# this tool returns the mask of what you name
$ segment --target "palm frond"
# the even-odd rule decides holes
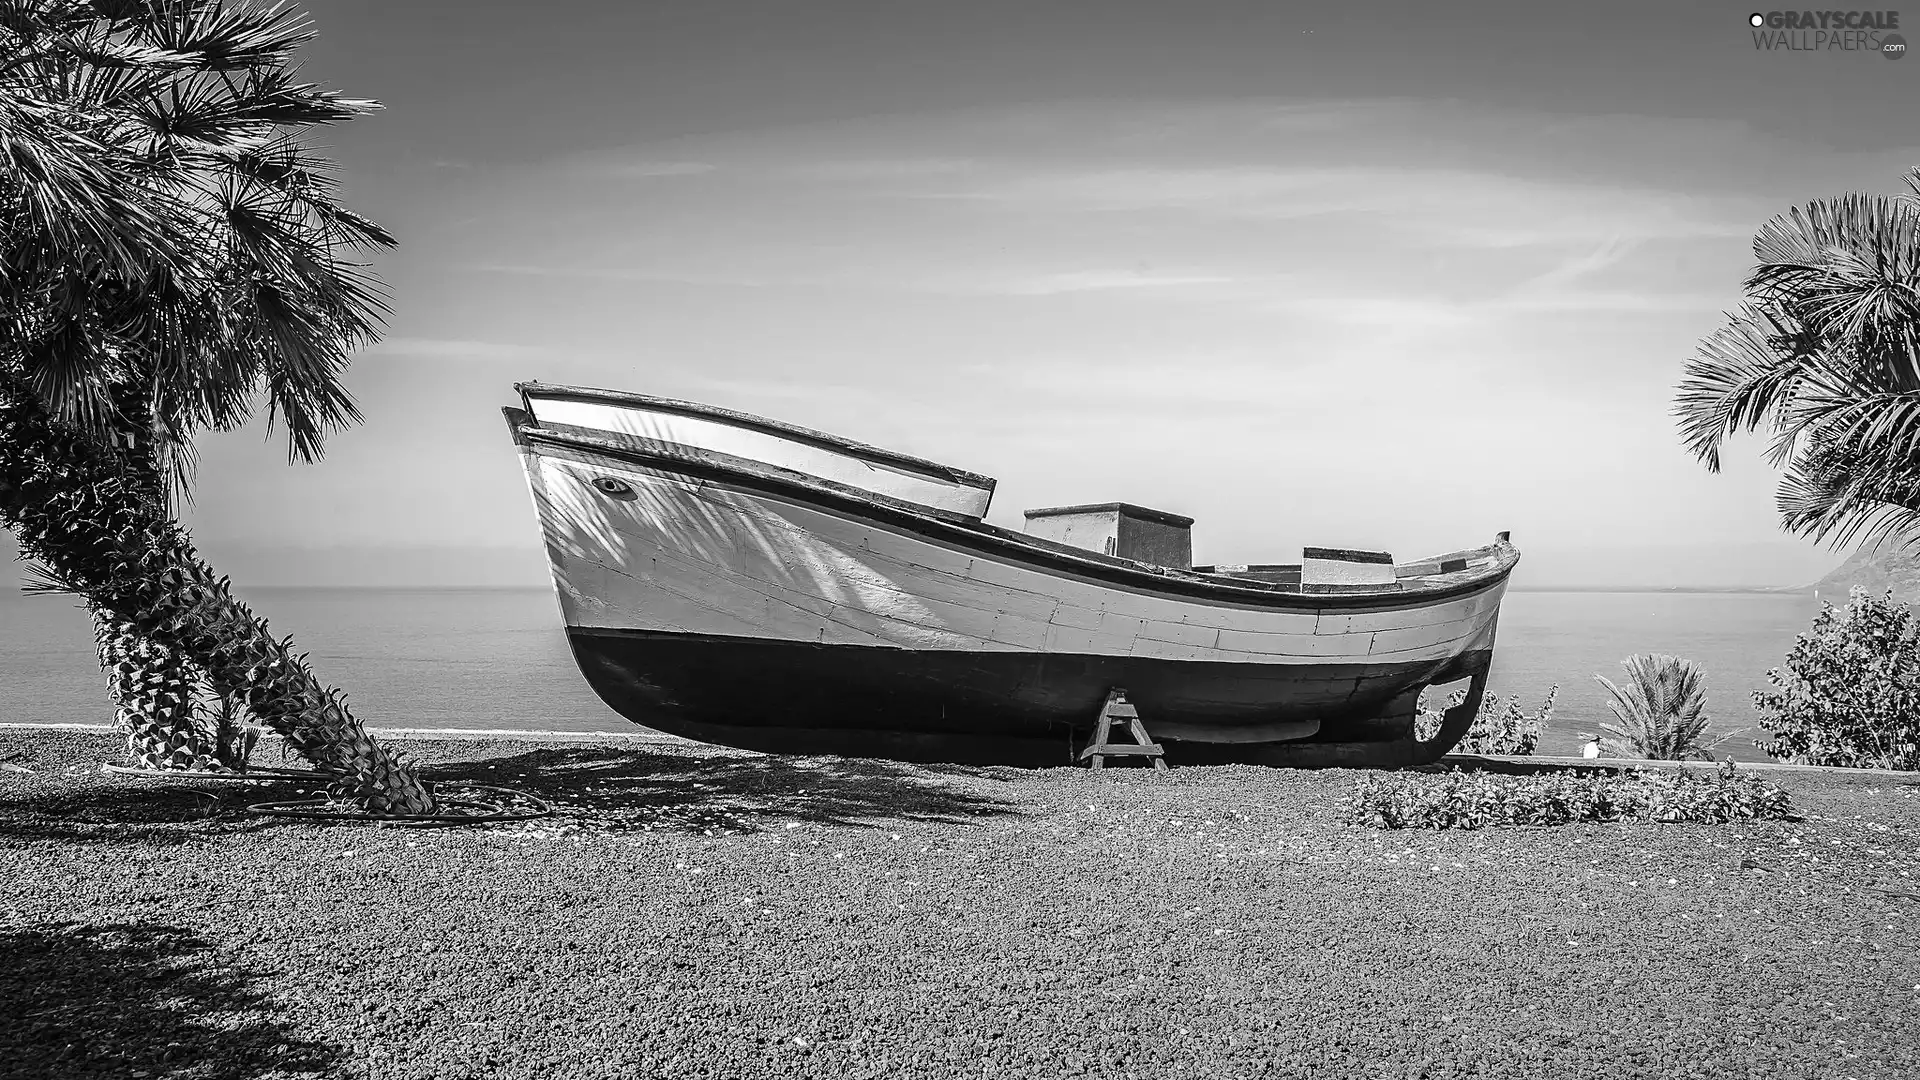
[[[1785,471],[1776,494],[1782,525],[1792,532],[1842,544],[1866,535],[1878,542],[1912,537],[1920,521],[1920,322],[1920,197],[1852,194],[1805,204],[1764,224],[1753,240],[1757,267],[1746,281],[1749,305],[1700,345],[1683,378],[1675,404],[1684,445],[1711,470],[1718,471],[1723,441],[1734,433],[1770,430],[1767,458]],[[1920,196],[1917,169],[1908,186]]]
[[[256,72],[246,93],[238,103],[238,114],[254,122],[291,126],[324,125],[346,122],[381,109],[381,104],[373,100],[349,98],[317,84],[296,82],[292,67],[279,67]]]
[[[73,582],[51,567],[36,561],[29,561],[21,571],[21,592],[26,595],[78,595],[81,591]]]
[[[0,0],[0,109],[0,276],[0,364],[17,364],[60,417],[89,431],[113,426],[112,389],[126,379],[151,386],[142,440],[179,498],[188,495],[194,431],[238,427],[265,401],[270,425],[286,424],[293,460],[317,458],[327,434],[361,418],[340,380],[355,347],[376,337],[390,310],[385,288],[354,255],[396,243],[388,230],[340,205],[336,170],[305,143],[303,131],[355,118],[380,107],[298,78],[293,55],[314,33],[307,15],[285,4],[222,0]]]
[[[292,139],[280,139],[264,146],[224,155],[223,166],[239,176],[269,188],[293,201],[319,230],[318,241],[331,248],[393,247],[398,240],[381,226],[341,206],[333,195],[339,185],[332,166]]]
[[[290,461],[313,462],[322,457],[326,435],[361,419],[361,414],[339,378],[350,359],[341,341],[315,325],[315,313],[289,301],[279,290],[265,285],[258,289],[254,306],[256,346],[270,351],[277,361],[268,375],[269,431],[278,422],[287,428]]]
[[[111,166],[116,154],[88,135],[62,126],[48,115],[52,110],[43,104],[0,93],[0,161],[5,167],[0,193],[23,214],[22,228],[30,235],[44,236],[48,246],[79,261],[99,264],[104,271],[136,283],[156,263],[180,256],[184,238],[168,226],[151,194],[130,188]]]
[[[156,468],[160,471],[163,481],[161,493],[165,510],[171,515],[180,507],[193,505],[193,482],[196,476],[199,458],[197,448],[189,436],[176,435],[155,443],[154,451]]]
[[[1920,357],[1912,347],[1913,327],[1920,319],[1920,203],[1897,197],[1857,194],[1808,204],[1767,223],[1755,238],[1754,249],[1760,264],[1746,282],[1750,295],[1787,310],[1822,342],[1827,352],[1898,390],[1920,390]]]
[[[64,319],[17,355],[21,371],[29,385],[59,420],[81,431],[101,436],[111,431],[114,412],[108,392],[118,372],[118,358],[97,330],[76,319]]]
[[[1817,358],[1811,349],[1791,347],[1800,343],[1801,331],[1777,313],[1748,305],[1728,317],[1727,324],[1696,346],[1696,356],[1686,365],[1674,406],[1685,447],[1715,473],[1721,468],[1720,449],[1727,437],[1756,430],[1775,419]],[[1778,350],[1785,341],[1792,350],[1783,362]]]
[[[233,71],[285,64],[293,53],[316,35],[307,15],[283,4],[261,5],[239,4],[231,5],[175,1],[153,5],[143,32],[161,48],[193,56],[196,66],[211,71]]]
[[[1840,448],[1819,448],[1795,460],[1782,478],[1775,498],[1784,525],[1791,531],[1838,548],[1863,544],[1897,543],[1905,547],[1920,539],[1920,465],[1910,459],[1896,462],[1864,461]]]
[[[1796,399],[1794,411],[1780,423],[1782,437],[1797,443],[1850,454],[1859,459],[1893,463],[1920,459],[1920,392],[1851,394],[1825,391],[1801,393]]]

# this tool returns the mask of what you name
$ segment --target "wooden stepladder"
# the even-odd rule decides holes
[[[1079,756],[1082,760],[1091,759],[1090,768],[1102,769],[1107,756],[1148,756],[1156,770],[1168,769],[1162,746],[1152,741],[1142,723],[1136,708],[1125,700],[1125,690],[1115,686],[1109,692],[1097,720],[1093,738]],[[1135,743],[1116,743],[1111,740],[1116,727],[1122,727],[1131,733]]]

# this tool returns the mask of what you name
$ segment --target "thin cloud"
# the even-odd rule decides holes
[[[1756,207],[1737,200],[1719,200],[1648,188],[1541,180],[1473,170],[1389,167],[1076,168],[1006,166],[972,184],[941,183],[903,196],[967,202],[1024,212],[1099,213],[1143,212],[1272,221],[1339,215],[1365,215],[1415,236],[1472,246],[1497,247],[1641,237],[1718,237],[1751,235]]]
[[[877,158],[827,161],[794,165],[781,171],[798,179],[846,182],[894,181],[898,180],[961,175],[982,167],[982,163],[969,159],[931,158],[904,158],[896,159]]]
[[[1634,313],[1693,312],[1720,310],[1736,297],[1709,293],[1613,289],[1595,286],[1586,280],[1629,262],[1641,243],[1617,234],[1607,238],[1592,250],[1576,251],[1551,268],[1483,305],[1491,312],[1611,312]]]
[[[1361,101],[1067,102],[911,116],[868,117],[842,124],[672,140],[570,165],[598,176],[661,177],[725,170],[727,185],[703,185],[668,208],[636,207],[648,246],[519,252],[465,269],[512,276],[718,288],[831,290],[965,298],[1095,299],[1216,306],[1345,330],[1377,342],[1484,327],[1501,318],[1535,313],[1694,312],[1720,308],[1726,301],[1667,269],[1650,248],[1671,242],[1716,260],[1776,208],[1744,188],[1720,185],[1658,186],[1684,169],[1625,176],[1609,162],[1542,157],[1535,146],[1651,147],[1683,155],[1700,133],[1685,124],[1640,117],[1569,118],[1445,102]]]
[[[430,358],[509,359],[551,355],[551,350],[541,347],[499,342],[466,340],[400,337],[390,337],[382,340],[361,350],[361,355]]]
[[[461,268],[473,272],[511,276],[594,281],[760,288],[780,284],[806,284],[801,281],[778,281],[768,277],[664,268],[572,266],[513,263],[476,263]]]
[[[1236,276],[1198,273],[1170,274],[1115,268],[1049,272],[1027,275],[1002,273],[987,268],[968,274],[946,272],[917,275],[841,266],[828,270],[795,271],[782,275],[721,273],[669,268],[557,266],[530,264],[484,263],[466,267],[476,272],[542,278],[750,288],[796,287],[908,292],[949,296],[1040,297],[1125,290],[1140,293],[1204,290],[1215,287],[1236,286],[1236,292],[1247,284]]]
[[[1124,270],[1096,269],[1046,274],[1034,277],[980,285],[974,291],[1013,296],[1047,296],[1120,290],[1155,292],[1166,290],[1185,291],[1203,287],[1238,284],[1240,279],[1230,276],[1198,274],[1156,274]]]
[[[719,167],[714,164],[700,161],[638,161],[578,161],[569,163],[563,170],[572,175],[611,179],[650,179],[692,176],[712,173]]]
[[[1686,293],[1645,293],[1599,290],[1595,291],[1568,291],[1546,294],[1523,295],[1501,299],[1489,305],[1490,310],[1505,312],[1550,312],[1690,313],[1718,312],[1738,306],[1738,294]]]

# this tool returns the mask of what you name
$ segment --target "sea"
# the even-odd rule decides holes
[[[577,671],[563,636],[556,599],[549,589],[241,589],[241,595],[279,636],[291,635],[325,681],[344,689],[351,709],[370,727],[494,729],[630,733],[638,730],[599,701]],[[1596,674],[1619,680],[1622,659],[1637,653],[1664,653],[1693,659],[1707,671],[1712,737],[1726,736],[1717,755],[1727,760],[1765,760],[1752,741],[1763,736],[1751,699],[1820,608],[1816,597],[1800,593],[1510,591],[1503,606],[1489,688],[1535,710],[1552,686],[1560,689],[1539,753],[1577,755],[1584,734],[1609,717]],[[0,593],[0,722],[103,724],[112,714],[84,611],[69,597],[8,593]]]

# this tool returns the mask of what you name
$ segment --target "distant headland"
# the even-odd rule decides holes
[[[1908,603],[1920,601],[1920,550],[1881,545],[1877,547],[1864,547],[1854,553],[1848,560],[1821,579],[1797,591],[1816,591],[1822,596],[1844,597],[1853,587],[1863,587],[1877,595],[1891,590],[1896,600]]]

